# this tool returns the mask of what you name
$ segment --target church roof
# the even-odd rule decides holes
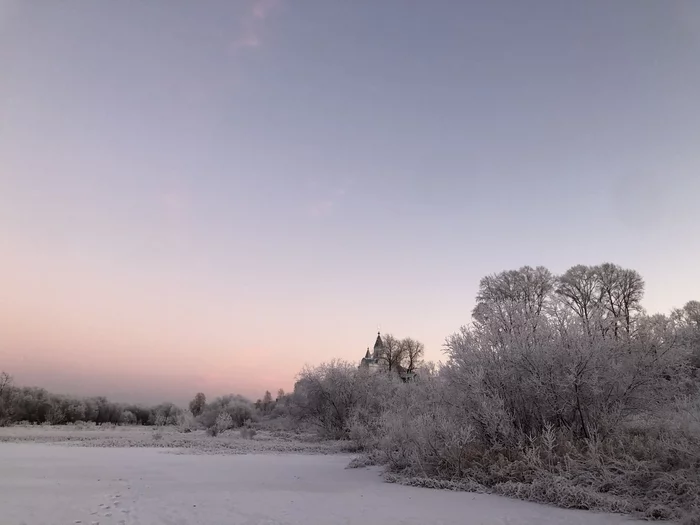
[[[374,347],[375,349],[384,347],[383,342],[381,338],[380,332],[378,332],[377,339],[376,339]]]
[[[370,359],[371,357],[370,351],[368,347],[367,349],[367,353],[366,351],[365,359]]]

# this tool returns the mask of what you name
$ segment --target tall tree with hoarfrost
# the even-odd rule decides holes
[[[4,372],[0,372],[0,427],[10,423],[12,414],[12,404],[13,382],[12,376],[3,371]]]
[[[490,275],[481,279],[477,298],[477,304],[472,313],[474,329],[490,334],[493,347],[504,346],[506,336],[521,332],[525,337],[523,341],[531,345],[536,344],[539,329],[550,305],[556,279],[549,270],[541,266],[535,268],[524,266],[517,270],[512,270]]]
[[[404,360],[405,353],[405,349],[397,338],[390,334],[382,335],[382,345],[379,360],[383,368],[390,372],[395,371],[400,371]]]
[[[557,279],[556,293],[562,301],[581,321],[586,330],[590,334],[593,320],[599,317],[601,309],[601,299],[600,280],[596,268],[583,265],[578,265],[569,269]]]
[[[643,311],[641,304],[644,292],[645,284],[640,274],[634,270],[626,269],[611,263],[605,263],[596,267],[600,282],[601,302],[608,315],[613,332],[616,338],[623,334],[629,339],[633,331],[636,319]]]
[[[204,393],[200,392],[195,395],[195,396],[191,402],[190,402],[189,406],[191,413],[195,416],[199,416],[203,411],[206,404],[206,397]]]
[[[402,362],[401,365],[407,373],[412,374],[421,365],[425,349],[423,343],[414,339],[408,337],[401,340],[399,344],[401,349]]]
[[[686,303],[683,308],[675,310],[672,314],[672,318],[678,329],[679,336],[688,349],[691,355],[691,363],[693,367],[700,368],[700,301],[693,300]]]

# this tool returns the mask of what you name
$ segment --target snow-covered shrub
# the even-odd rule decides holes
[[[247,420],[253,421],[257,420],[257,415],[253,404],[247,399],[242,396],[232,394],[217,398],[206,405],[203,411],[197,419],[198,422],[212,433],[218,434],[221,430],[215,429],[219,416],[223,413],[227,414],[231,422],[228,428],[238,428],[244,425]]]
[[[228,412],[222,411],[218,413],[218,414],[213,424],[206,429],[208,435],[213,436],[217,436],[221,433],[233,427],[234,425],[231,416]]]
[[[359,448],[368,450],[376,447],[380,432],[382,415],[391,407],[390,403],[398,396],[402,396],[409,391],[396,375],[391,375],[380,373],[371,373],[366,370],[358,370],[355,379],[355,388],[358,395],[348,423],[349,437],[357,444]]]
[[[188,411],[182,411],[178,417],[177,424],[177,428],[179,432],[187,433],[197,429],[199,425],[198,425],[197,421],[192,412]]]
[[[243,426],[245,427],[241,427],[240,432],[241,437],[245,439],[253,439],[257,433],[256,429],[252,427],[248,426]]]
[[[128,410],[124,410],[120,418],[120,424],[125,425],[134,425],[138,422],[137,421],[136,415],[132,412]]]
[[[359,373],[356,365],[347,362],[334,360],[329,363],[325,363],[313,368],[305,367],[299,375],[290,402],[290,411],[297,420],[313,424],[323,436],[337,438],[347,437],[351,415],[357,404],[360,396],[357,380]]]
[[[168,425],[177,425],[183,410],[172,403],[162,403],[152,409],[149,417],[148,424],[151,425],[161,426]]]
[[[234,426],[233,420],[231,416],[228,412],[223,412],[223,411],[218,414],[214,427],[215,426],[217,434],[226,431]]]

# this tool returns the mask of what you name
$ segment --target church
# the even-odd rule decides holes
[[[386,349],[385,345],[381,337],[381,333],[378,332],[372,352],[368,347],[364,357],[361,361],[359,367],[361,369],[366,369],[373,373],[386,368],[382,362]],[[397,375],[400,380],[404,382],[408,382],[414,380],[417,376],[416,372],[407,370],[398,363],[396,363],[392,373]]]
[[[360,368],[366,368],[372,371],[376,371],[380,369],[380,360],[382,357],[384,350],[384,345],[379,331],[371,354],[368,346],[365,356],[360,363]]]

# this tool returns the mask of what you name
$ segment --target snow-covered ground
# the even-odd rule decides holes
[[[174,449],[77,447],[40,443],[0,443],[0,522],[4,525],[138,524],[149,525],[280,525],[285,524],[322,525],[349,524],[460,525],[608,525],[634,522],[621,516],[566,510],[494,496],[426,489],[383,483],[377,469],[346,469],[348,455],[274,454],[222,455],[174,454]]]
[[[243,438],[238,430],[227,431],[216,437],[209,436],[202,430],[185,433],[172,426],[158,428],[139,426],[123,426],[86,424],[53,426],[45,425],[19,425],[11,427],[0,427],[0,442],[58,443],[70,446],[93,447],[140,447],[177,448],[179,452],[191,454],[228,454],[269,453],[327,454],[348,452],[349,443],[338,441],[321,441],[312,433],[299,433],[288,431],[258,431],[253,440]]]

